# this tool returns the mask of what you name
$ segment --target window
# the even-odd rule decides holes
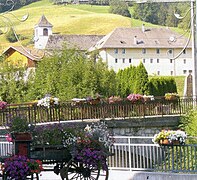
[[[157,71],[157,75],[160,75],[160,71]]]
[[[146,54],[146,49],[144,47],[142,50],[143,55],[144,54]]]
[[[170,63],[173,63],[173,61],[174,60],[170,59]]]
[[[171,50],[170,48],[168,51],[169,54],[172,54],[173,52],[172,48]]]
[[[118,63],[118,60],[119,59],[115,58],[115,63]]]
[[[171,75],[173,75],[173,71],[171,71]]]
[[[45,28],[43,30],[43,36],[48,36],[48,30],[49,29]]]
[[[183,63],[186,64],[186,59],[185,60],[184,58]]]
[[[118,54],[118,49],[114,49],[114,53],[117,54]]]
[[[153,59],[150,59],[150,63],[153,63]]]
[[[183,52],[183,54],[186,54],[186,49],[184,49]]]
[[[159,63],[159,59],[157,59],[157,63]]]
[[[132,61],[131,57],[130,59],[129,57],[129,63],[133,62]]]
[[[189,70],[190,75],[192,72],[192,70]]]
[[[160,54],[160,49],[156,49],[156,53],[159,54]]]
[[[123,57],[122,62],[125,63],[125,58],[124,59]]]
[[[143,63],[145,63],[145,61],[147,60],[143,59]]]
[[[183,70],[183,74],[186,74],[187,72],[187,70]]]
[[[126,50],[124,49],[122,49],[122,54],[125,54],[126,52]]]

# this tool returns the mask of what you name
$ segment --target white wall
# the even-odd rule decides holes
[[[150,49],[146,49],[146,54],[143,54],[141,48],[137,49],[126,49],[126,50],[125,54],[122,54],[122,49],[118,49],[118,53],[116,54],[114,53],[114,49],[102,49],[100,52],[100,56],[102,57],[103,61],[107,63],[109,68],[113,68],[116,72],[120,69],[123,69],[130,66],[131,65],[137,66],[142,61],[149,75],[158,75],[169,76],[174,75],[178,76],[182,75],[186,75],[190,72],[188,71],[193,71],[192,62],[192,58],[191,49],[187,49],[185,54],[183,54],[178,58],[174,60],[170,60],[170,58],[177,56],[181,50],[182,49],[175,49],[173,50],[173,54],[171,56],[167,53],[169,49],[160,49],[160,53],[158,54],[156,53],[156,49],[154,48]],[[114,62],[117,57],[117,63]],[[124,64],[123,62],[123,57],[125,60]],[[131,59],[131,63],[129,63],[129,59]]]

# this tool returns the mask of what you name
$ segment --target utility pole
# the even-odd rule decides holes
[[[194,15],[197,14],[197,4],[197,0],[127,0],[128,2],[145,3],[162,2],[167,2],[171,3],[180,2],[191,2],[191,10],[190,8],[191,14],[191,24],[192,42],[192,59],[193,64],[192,79],[192,87],[193,99],[197,99],[197,61],[196,63],[197,59],[197,16]],[[195,6],[195,11],[196,13],[194,13],[194,8]]]

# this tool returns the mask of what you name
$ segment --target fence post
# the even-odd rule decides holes
[[[132,166],[131,163],[131,138],[129,136],[128,140],[128,144],[129,152],[129,170],[132,171],[131,166]]]

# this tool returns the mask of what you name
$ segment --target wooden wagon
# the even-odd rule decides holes
[[[88,165],[73,158],[69,150],[63,146],[62,145],[58,146],[33,146],[30,152],[30,157],[34,159],[38,159],[42,161],[44,165],[45,164],[51,166],[47,169],[44,170],[52,171],[57,174],[60,174],[62,180],[66,179],[67,180],[71,180],[69,179],[76,180],[88,180],[93,179],[97,180],[101,179],[106,180],[108,179],[108,168],[106,163],[106,168],[104,169],[101,168],[99,162],[97,166],[89,165]]]
[[[89,161],[82,161],[87,158],[88,158],[85,154],[82,158],[83,160],[78,159],[74,156],[69,148],[63,145],[33,145],[31,137],[26,133],[25,134],[26,139],[21,135],[17,138],[16,136],[13,142],[14,144],[14,154],[28,157],[29,159],[38,160],[42,161],[42,163],[44,167],[44,171],[52,171],[57,174],[60,174],[61,179],[64,180],[91,180],[93,179],[98,180],[102,179],[103,180],[107,180],[108,178],[108,168],[106,160],[108,155],[104,156],[103,155],[104,161],[104,167],[103,164],[103,160],[102,163],[99,160],[93,163],[94,162],[84,163]],[[39,180],[39,176],[38,173],[33,173],[27,175],[26,179],[35,179]],[[5,172],[3,172],[3,180],[7,180],[10,179],[10,174]],[[98,151],[100,151],[100,149],[99,149],[94,148]]]

